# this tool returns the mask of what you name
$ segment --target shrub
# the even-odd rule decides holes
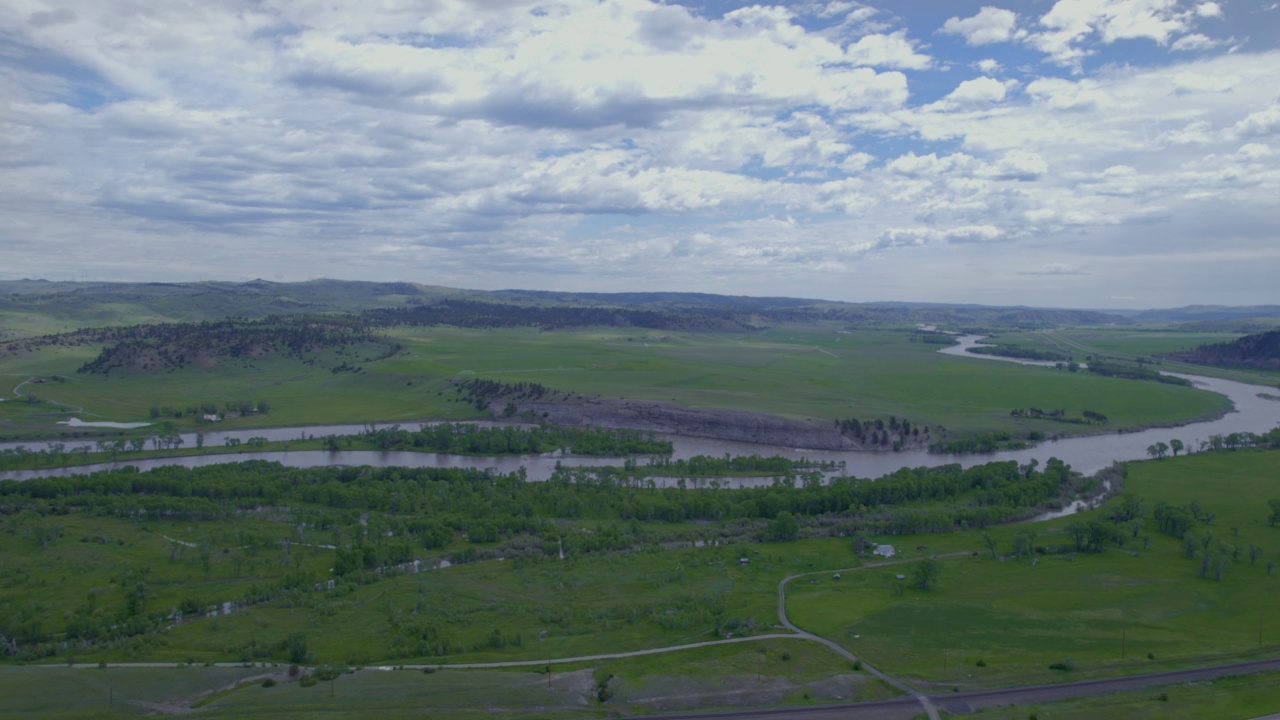
[[[277,684],[274,678],[266,678],[261,683],[262,687],[267,688],[273,687]]]
[[[1049,665],[1050,670],[1051,669],[1066,671],[1070,671],[1074,669],[1074,662],[1069,658]]]

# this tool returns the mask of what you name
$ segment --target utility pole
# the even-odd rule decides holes
[[[1126,648],[1127,632],[1127,628],[1122,628],[1122,659],[1126,657]]]

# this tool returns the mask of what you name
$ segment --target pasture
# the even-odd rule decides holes
[[[192,367],[155,373],[117,371],[108,377],[76,375],[75,370],[96,352],[90,348],[55,348],[0,360],[0,373],[17,383],[30,376],[66,375],[73,379],[41,385],[35,392],[42,398],[84,408],[84,420],[147,421],[153,405],[181,407],[234,400],[269,401],[271,414],[234,420],[239,427],[426,419],[460,419],[480,416],[475,408],[455,400],[450,386],[459,379],[484,378],[508,383],[535,382],[556,390],[604,397],[658,400],[699,407],[753,410],[826,423],[845,418],[872,419],[904,418],[951,437],[982,431],[1041,432],[1048,436],[1097,431],[1097,427],[1010,416],[1012,408],[1062,408],[1072,417],[1088,409],[1109,417],[1108,430],[1174,423],[1210,416],[1225,409],[1223,397],[1194,389],[941,355],[935,345],[913,342],[906,331],[843,331],[835,326],[784,327],[752,334],[626,332],[615,329],[545,332],[529,329],[396,328],[404,352],[385,360],[369,360],[375,353],[320,352],[305,362],[278,357],[236,361],[209,368]],[[68,432],[50,424],[61,415],[14,415],[0,434]],[[360,372],[330,372],[343,362],[362,367]]]
[[[1043,682],[1087,676],[1152,671],[1167,664],[1190,665],[1274,652],[1280,647],[1280,610],[1271,602],[1280,586],[1280,572],[1269,570],[1268,561],[1280,568],[1280,530],[1269,525],[1265,499],[1280,496],[1280,452],[1209,453],[1131,464],[1125,491],[1143,497],[1148,513],[1135,539],[1125,527],[1126,544],[1095,554],[1086,552],[1009,557],[1018,525],[990,529],[1000,559],[993,559],[977,531],[965,535],[978,554],[944,562],[936,587],[925,592],[894,576],[903,571],[890,568],[859,571],[840,581],[798,586],[788,596],[792,620],[799,626],[837,641],[886,670],[931,682],[965,686]],[[1199,552],[1226,544],[1228,553],[1239,550],[1220,580],[1200,575],[1201,557],[1188,558],[1185,542],[1157,531],[1151,516],[1155,504],[1185,505],[1195,500],[1214,515],[1211,523],[1196,522],[1193,535],[1211,538]],[[1033,526],[1036,546],[1071,548],[1067,527],[1076,521],[1104,520],[1118,500],[1100,509]],[[1074,670],[1052,670],[1049,666],[1069,659]],[[1259,556],[1251,560],[1249,547],[1258,546]]]

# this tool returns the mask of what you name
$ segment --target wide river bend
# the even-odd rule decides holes
[[[1117,461],[1146,459],[1148,446],[1177,437],[1191,450],[1211,436],[1242,432],[1264,433],[1280,425],[1280,401],[1267,399],[1262,394],[1277,395],[1274,388],[1200,376],[1176,374],[1192,381],[1198,388],[1226,395],[1235,407],[1221,418],[1175,427],[1071,437],[1042,443],[1031,449],[984,454],[940,455],[921,450],[894,452],[823,451],[665,435],[674,445],[673,459],[683,459],[698,455],[778,455],[845,464],[837,474],[876,478],[906,467],[933,466],[957,463],[967,467],[994,461],[1044,462],[1055,456],[1080,472],[1091,474]],[[25,479],[88,473],[131,465],[143,470],[172,465],[194,467],[256,459],[278,462],[295,467],[347,466],[462,467],[492,468],[495,472],[514,472],[524,467],[529,480],[548,480],[558,463],[567,466],[622,465],[623,458],[555,456],[484,457],[398,451],[317,451],[307,450],[225,454],[132,460],[64,468],[0,472],[0,479]],[[230,437],[244,441],[255,436],[277,441],[360,433],[368,424],[335,425],[203,432],[205,446],[222,446]],[[940,351],[962,362],[998,361],[1034,365],[1041,363],[966,353],[981,337],[963,336],[960,344]],[[772,482],[763,478],[732,479],[733,487]],[[28,443],[2,443],[0,448],[26,447],[39,450],[44,445]],[[183,434],[183,447],[192,448],[196,443],[195,433]],[[66,451],[92,443],[66,442]],[[406,429],[418,429],[424,423],[399,423]],[[1050,367],[1043,372],[1060,372]]]

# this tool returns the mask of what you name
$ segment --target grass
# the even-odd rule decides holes
[[[77,379],[38,386],[39,396],[84,408],[82,420],[147,421],[152,405],[185,406],[239,400],[270,402],[271,415],[236,420],[240,426],[282,426],[434,418],[457,419],[478,417],[476,409],[453,400],[450,383],[475,376],[509,382],[532,382],[579,394],[670,401],[689,406],[755,410],[826,422],[849,417],[864,419],[902,417],[956,434],[998,430],[1068,434],[1088,431],[1089,427],[1009,417],[1015,407],[1063,408],[1075,416],[1088,409],[1110,417],[1109,430],[1182,422],[1215,414],[1227,408],[1223,397],[1200,390],[941,355],[934,346],[909,342],[910,333],[890,331],[843,332],[834,327],[785,327],[753,334],[621,332],[615,329],[589,331],[479,330],[448,328],[397,329],[406,351],[394,358],[364,363],[363,373],[330,373],[329,368],[349,359],[332,353],[312,358],[311,364],[280,358],[246,360],[209,369],[187,368],[170,372],[75,376],[75,369],[97,351],[89,348],[58,348],[2,361],[0,372],[18,382],[32,375],[66,374]],[[51,425],[51,418],[13,417],[0,433],[11,436],[40,431],[70,435],[71,431]],[[182,429],[196,428],[183,419]]]
[[[899,564],[863,567],[834,579],[833,570],[860,565],[844,539],[644,551],[536,562],[487,562],[389,578],[356,589],[329,591],[239,609],[227,616],[197,619],[166,632],[76,654],[77,662],[157,661],[179,663],[262,659],[284,663],[283,642],[291,633],[304,633],[314,661],[366,665],[540,660],[691,643],[729,634],[776,632],[776,587],[781,577],[805,573],[788,586],[788,613],[797,625],[839,642],[883,670],[942,689],[1060,681],[1096,676],[1145,672],[1276,652],[1280,647],[1280,616],[1272,602],[1280,577],[1266,572],[1265,560],[1280,558],[1280,531],[1267,524],[1266,498],[1280,497],[1280,451],[1239,451],[1131,464],[1126,488],[1148,504],[1199,502],[1216,515],[1212,523],[1195,528],[1242,548],[1254,543],[1264,550],[1256,566],[1242,557],[1220,581],[1197,577],[1197,561],[1183,558],[1182,544],[1147,525],[1139,535],[1152,538],[1098,554],[1046,555],[1033,567],[1028,560],[992,560],[977,531],[889,539],[900,551]],[[298,530],[267,513],[248,513],[233,522],[136,521],[84,515],[6,516],[0,529],[0,606],[7,612],[57,618],[88,603],[111,615],[123,608],[126,591],[145,577],[152,607],[168,608],[193,595],[220,602],[296,566],[324,578],[332,561],[332,552],[295,544],[288,566],[277,540]],[[824,659],[828,652],[797,641],[768,641],[762,658],[748,645],[690,651],[684,660],[664,655],[562,668],[565,673],[588,668],[618,677],[617,698],[641,706],[672,676],[691,684],[689,694],[707,698],[715,677],[750,677],[753,661],[761,673],[789,678],[780,701],[799,702],[840,694],[824,677],[850,676],[851,669]],[[325,690],[292,687],[244,689],[218,698],[210,712],[300,713],[291,693],[321,691],[304,697],[306,707]],[[946,556],[938,585],[928,592],[910,588],[911,562],[934,555]],[[1066,524],[1108,513],[1107,509],[1034,526],[1038,546],[1064,545]],[[410,641],[430,623],[453,647],[448,655],[420,653]],[[1016,526],[989,529],[1003,553],[1009,549]],[[215,548],[206,572],[199,550],[176,545],[165,537]],[[500,691],[525,698],[540,678],[511,674],[529,681]],[[332,543],[332,533],[307,529],[302,542]],[[368,692],[396,694],[380,672]],[[61,537],[42,546],[40,528],[61,527]],[[1076,669],[1056,672],[1048,666],[1068,657]],[[861,685],[864,697],[877,697],[884,687]],[[333,711],[359,713],[360,700]],[[84,716],[115,717],[111,708]],[[382,709],[398,713],[398,699]]]
[[[1198,720],[1202,718],[1254,718],[1268,716],[1280,708],[1280,673],[1260,673],[1205,682],[1184,683],[1135,691],[1028,706],[991,708],[966,716],[982,720],[1025,720],[1029,715],[1045,720]]]
[[[876,699],[897,694],[884,683],[852,670],[844,659],[821,645],[797,640],[768,640],[757,643],[706,648],[591,664],[555,665],[549,680],[542,667],[483,671],[443,670],[428,674],[413,670],[379,670],[377,665],[343,675],[331,686],[324,682],[309,688],[288,680],[285,666],[128,668],[0,667],[0,710],[29,717],[136,718],[148,712],[145,703],[197,704],[201,717],[421,717],[423,713],[446,713],[451,717],[490,717],[495,711],[511,717],[599,716],[691,707],[731,707],[746,704],[784,705]],[[269,673],[279,676],[279,684],[271,688],[243,680]],[[614,696],[602,703],[596,693],[600,681],[605,679]],[[234,690],[224,689],[241,680]],[[66,701],[49,702],[52,696]]]
[[[142,702],[161,702],[176,698],[189,698],[262,673],[263,669],[212,667],[122,668],[10,667],[0,668],[0,713],[9,717],[40,718],[135,718],[154,714]]]
[[[1194,454],[1179,459],[1132,464],[1127,490],[1145,497],[1149,510],[1158,500],[1178,505],[1196,499],[1217,515],[1212,524],[1195,528],[1243,549],[1256,543],[1264,554],[1255,566],[1244,552],[1221,581],[1198,577],[1199,561],[1185,558],[1182,542],[1157,532],[1149,519],[1140,535],[1152,537],[1149,549],[1132,539],[1127,551],[1113,548],[1101,554],[1048,555],[1032,566],[1030,560],[993,560],[988,553],[945,562],[937,587],[923,592],[894,577],[899,571],[887,568],[854,573],[839,582],[797,586],[789,595],[790,616],[799,626],[838,641],[886,670],[931,682],[975,686],[1051,681],[1091,675],[1151,671],[1168,664],[1193,664],[1280,650],[1280,616],[1270,599],[1280,587],[1280,573],[1267,574],[1265,560],[1280,558],[1280,533],[1266,524],[1265,498],[1280,497],[1280,452]],[[1104,518],[1107,508],[1035,526],[1038,545],[1068,544],[1063,527],[1080,519]],[[1016,527],[991,529],[1003,552],[1008,552]],[[1078,669],[1069,673],[1050,670],[1049,665],[1070,657]]]
[[[1160,353],[1196,348],[1203,344],[1226,343],[1242,336],[1238,333],[1196,332],[1180,332],[1161,327],[1117,328],[1092,328],[1068,328],[1053,330],[1002,332],[992,338],[991,342],[1019,346],[1053,350],[1071,355],[1078,361],[1091,354],[1135,360],[1139,357],[1150,358]],[[1243,382],[1275,386],[1280,379],[1280,372],[1257,369],[1225,368],[1181,362],[1157,358],[1159,370],[1216,377]]]

